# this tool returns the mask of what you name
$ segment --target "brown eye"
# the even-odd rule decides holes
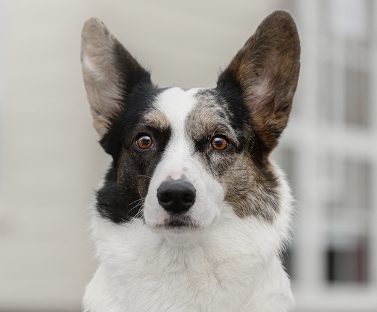
[[[211,147],[217,150],[224,150],[228,145],[228,143],[225,138],[221,137],[216,137],[212,139],[211,143]]]
[[[147,149],[151,147],[153,142],[150,136],[145,135],[140,137],[139,137],[136,142],[137,146],[142,149]]]

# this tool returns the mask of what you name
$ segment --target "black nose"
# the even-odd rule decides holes
[[[157,190],[157,195],[159,203],[167,212],[178,214],[183,213],[187,211],[192,207],[195,202],[196,196],[196,190],[193,185],[189,182],[185,180],[179,179],[181,180],[171,180],[163,182]]]

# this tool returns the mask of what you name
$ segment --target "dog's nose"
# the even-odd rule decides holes
[[[181,180],[171,180],[163,182],[157,190],[157,195],[159,203],[166,211],[172,213],[179,214],[183,213],[187,211],[192,207],[195,202],[196,198],[196,190],[193,185],[189,182],[185,180],[179,179]]]

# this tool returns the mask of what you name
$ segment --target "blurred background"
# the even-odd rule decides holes
[[[285,255],[285,264],[292,279],[298,312],[377,312],[377,168],[377,1],[369,0],[232,0],[193,0],[189,1],[117,0],[98,1],[56,0],[0,0],[0,312],[64,312],[79,311],[84,288],[95,268],[87,231],[89,203],[93,195],[93,190],[110,160],[98,145],[81,75],[80,54],[81,29],[85,20],[92,16],[100,18],[133,55],[147,68],[152,69],[152,78],[159,86],[214,87],[218,75],[266,16],[275,9],[286,9],[296,20],[302,43],[302,68],[290,124],[273,156],[286,171],[298,202],[293,243]]]

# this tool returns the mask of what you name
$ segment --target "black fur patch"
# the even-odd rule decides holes
[[[105,178],[105,184],[97,193],[97,208],[101,215],[116,223],[126,222],[130,220],[134,217],[143,217],[143,202],[148,190],[150,180],[170,137],[170,129],[163,130],[154,128],[148,125],[144,117],[148,112],[153,111],[153,103],[157,96],[165,89],[158,89],[147,83],[142,83],[134,86],[132,93],[128,94],[122,105],[122,109],[118,115],[112,120],[111,127],[100,142],[106,152],[110,154],[113,158],[113,163]],[[147,150],[140,149],[135,143],[139,134],[146,134],[152,137],[153,143],[152,147]]]

